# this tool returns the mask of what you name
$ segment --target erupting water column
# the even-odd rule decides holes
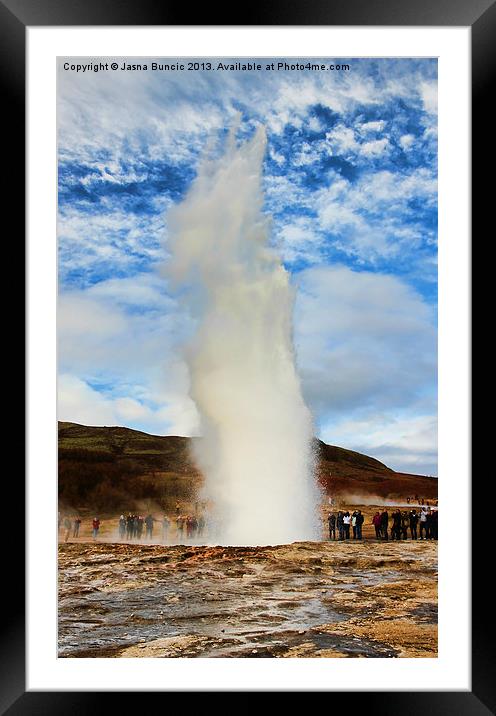
[[[202,438],[195,442],[195,459],[206,478],[205,494],[214,505],[215,542],[234,545],[275,544],[317,538],[317,491],[313,474],[312,441],[313,429],[311,415],[304,402],[296,370],[292,337],[293,291],[286,272],[276,254],[268,245],[268,219],[262,212],[263,197],[261,185],[262,165],[266,144],[265,132],[260,128],[250,141],[237,147],[234,130],[230,133],[223,157],[204,161],[186,199],[169,213],[170,276],[196,322],[196,334],[185,352],[190,372],[192,397],[200,414]]]

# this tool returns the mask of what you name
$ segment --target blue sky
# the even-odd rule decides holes
[[[188,376],[180,345],[189,328],[189,319],[180,310],[159,270],[167,258],[167,212],[188,190],[203,152],[231,126],[238,112],[242,117],[240,140],[263,123],[269,138],[264,168],[265,209],[271,216],[271,238],[296,286],[295,342],[304,395],[314,414],[317,434],[328,442],[368,453],[401,471],[437,474],[436,441],[437,305],[437,60],[327,59],[350,64],[350,71],[236,72],[66,72],[59,61],[58,88],[59,196],[59,418],[94,425],[120,424],[158,434],[195,434],[197,422],[196,409],[188,397]]]

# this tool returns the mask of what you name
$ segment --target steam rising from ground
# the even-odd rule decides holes
[[[276,254],[268,245],[268,218],[262,214],[263,197],[261,185],[262,165],[266,142],[265,132],[260,128],[249,142],[237,146],[233,130],[230,134],[222,158],[205,160],[185,200],[169,213],[169,233],[172,256],[169,274],[197,325],[195,337],[185,350],[191,378],[191,394],[200,414],[202,439],[195,442],[195,458],[206,477],[206,496],[213,507],[214,537],[216,541],[234,545],[271,544],[318,538],[315,506],[317,502],[311,447],[313,431],[311,415],[303,400],[295,365],[292,337],[293,291],[286,272]]]

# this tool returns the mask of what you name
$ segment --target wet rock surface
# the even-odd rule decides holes
[[[270,547],[173,546],[74,542],[59,546],[59,657],[229,657],[256,658],[437,657],[437,544],[433,542],[366,543],[300,543]]]

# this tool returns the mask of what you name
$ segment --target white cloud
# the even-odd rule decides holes
[[[339,123],[331,132],[326,133],[326,141],[328,142],[332,154],[347,155],[351,152],[355,152],[358,148],[358,143],[356,139],[354,130]]]
[[[386,138],[384,138],[379,140],[375,140],[368,142],[363,143],[360,148],[360,151],[365,157],[378,156],[385,152],[389,145],[389,140]]]
[[[292,263],[300,259],[310,263],[320,263],[322,259],[320,252],[322,244],[322,238],[320,234],[316,232],[315,222],[302,217],[299,217],[291,223],[283,225],[279,230],[277,234],[277,243],[281,257],[286,263]]]
[[[103,338],[108,340],[126,331],[127,321],[123,313],[113,307],[92,299],[79,293],[72,294],[63,294],[59,297],[58,308],[58,327],[59,335],[66,341],[73,339],[77,341],[80,336],[91,334],[96,342]]]
[[[436,390],[436,333],[434,312],[415,291],[396,277],[366,272],[356,272],[342,266],[312,268],[302,272],[296,306],[295,336],[300,374],[305,396],[316,417],[322,439],[329,443],[339,445],[371,455],[400,471],[437,475]]]
[[[407,150],[411,148],[415,141],[415,136],[411,134],[407,134],[400,137],[399,142],[401,146],[404,150]]]
[[[404,175],[395,174],[389,171],[365,172],[355,184],[331,174],[329,186],[315,193],[314,202],[320,232],[332,232],[335,246],[346,254],[355,256],[362,261],[374,262],[379,258],[391,258],[413,250],[435,238],[430,236],[422,225],[417,224],[410,208],[411,201],[415,199],[421,201],[424,207],[434,207],[437,199],[437,181],[435,175],[425,168],[421,168]],[[410,223],[405,222],[410,217]]]
[[[198,434],[198,419],[194,405],[186,396],[177,395],[172,402],[163,406],[150,406],[130,397],[115,397],[103,394],[78,377],[63,372],[58,378],[58,420],[96,426],[106,426],[127,425],[154,434],[175,434],[188,436]]]
[[[345,445],[349,448],[377,458],[390,467],[399,471],[420,474],[437,475],[437,420],[435,415],[417,415],[410,413],[394,416],[377,413],[369,413],[366,417],[342,420],[326,426],[322,431],[323,439],[332,444]]]
[[[321,132],[323,128],[321,123],[319,119],[317,117],[313,116],[309,118],[308,125],[308,126],[311,131],[316,132]]]
[[[58,419],[90,425],[118,425],[116,413],[111,403],[104,398],[101,394],[94,390],[85,382],[73,375],[61,374],[58,380]]]
[[[376,121],[371,121],[363,123],[359,126],[359,130],[365,133],[382,132],[386,126],[386,122],[383,120]]]
[[[190,325],[187,317],[180,312],[176,304],[165,292],[165,281],[155,274],[142,274],[128,279],[109,279],[86,289],[62,293],[59,298],[58,319],[59,372],[66,377],[62,383],[61,402],[65,419],[91,423],[98,419],[98,424],[109,424],[112,420],[161,432],[172,431],[181,434],[195,434],[198,428],[196,410],[188,396],[189,376],[177,343],[187,335]],[[92,408],[96,417],[90,420]]]
[[[429,82],[424,81],[420,83],[420,93],[423,105],[425,111],[431,114],[436,114],[438,107],[438,93],[437,82],[433,81]]]
[[[396,277],[374,273],[353,271],[343,267],[318,267],[305,270],[300,276],[296,310],[295,338],[305,394],[316,413],[322,420],[354,410],[372,406],[377,410],[400,410],[419,400],[425,390],[432,391],[436,380],[436,334],[434,312],[417,293]]]
[[[275,161],[280,167],[284,164],[286,160],[285,156],[281,154],[276,152],[274,149],[270,148],[269,151],[270,156],[274,162]]]
[[[113,270],[123,269],[139,260],[145,260],[151,262],[163,259],[164,253],[161,243],[165,235],[164,213],[142,216],[116,208],[108,199],[101,202],[97,210],[92,212],[83,212],[76,208],[67,208],[59,214],[58,226],[60,271],[63,276],[68,271],[89,271],[99,264],[112,265]],[[162,203],[164,209],[169,202],[165,199]]]
[[[299,153],[294,157],[292,162],[294,166],[298,167],[301,166],[309,165],[318,161],[321,157],[320,152],[316,148],[308,143],[304,142],[299,147]]]
[[[372,139],[368,141],[358,141],[358,136],[354,129],[341,124],[337,124],[332,131],[326,134],[326,140],[330,155],[341,155],[348,158],[357,157],[366,157],[364,158],[376,157],[384,153],[389,148],[389,141],[387,137],[379,139]],[[368,124],[380,126],[384,123],[378,122],[372,122]],[[356,128],[360,131],[368,125],[360,125]],[[365,132],[366,136],[369,133]]]

